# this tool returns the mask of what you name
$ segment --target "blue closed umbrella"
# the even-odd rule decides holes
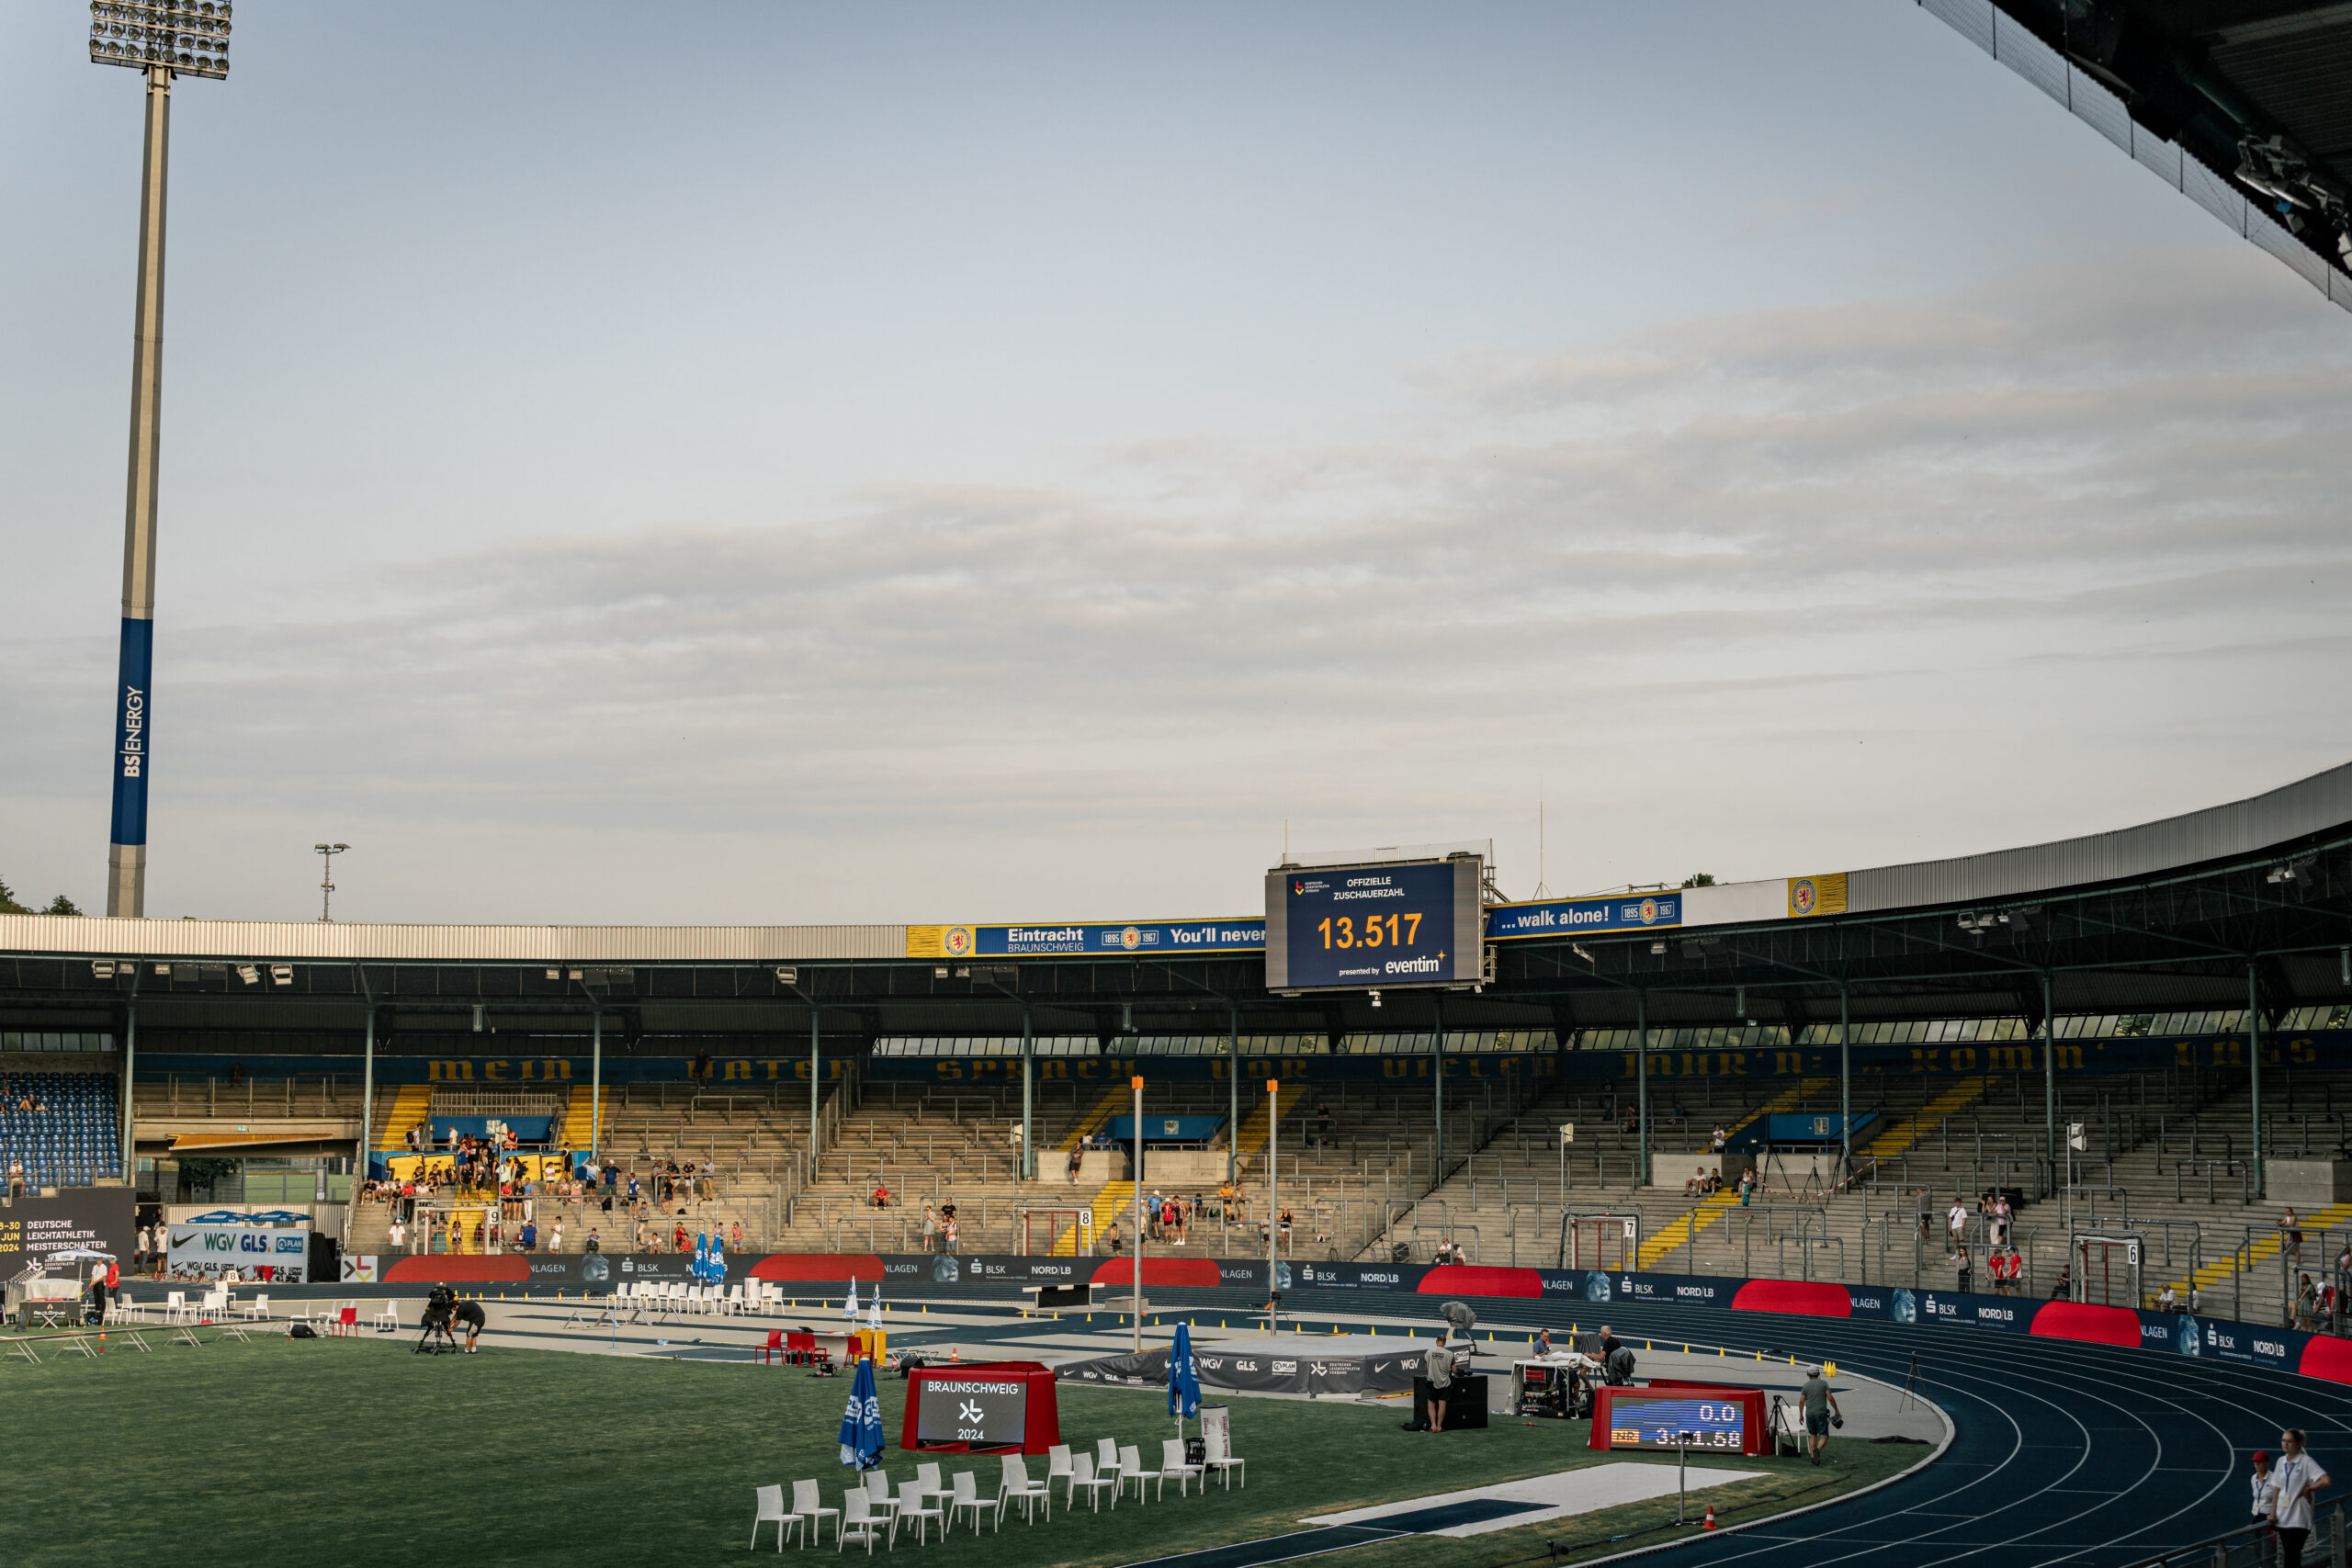
[[[872,1360],[861,1358],[839,1434],[840,1463],[865,1471],[878,1468],[885,1440]]]
[[[1200,1386],[1187,1323],[1179,1323],[1169,1364],[1169,1412],[1180,1420],[1198,1416],[1200,1402]]]
[[[728,1271],[724,1251],[724,1242],[722,1236],[713,1235],[710,1246],[707,1265],[707,1279],[714,1283],[724,1283]]]
[[[693,1277],[700,1280],[707,1278],[708,1258],[708,1239],[707,1234],[698,1233],[695,1241],[694,1258],[690,1270]]]

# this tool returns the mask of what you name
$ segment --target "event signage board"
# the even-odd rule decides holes
[[[1657,892],[1606,897],[1537,901],[1492,906],[1486,912],[1486,934],[1488,942],[1623,932],[1679,927],[1682,907],[1679,892]]]
[[[906,956],[949,960],[1034,956],[1172,956],[1194,953],[1261,951],[1265,943],[1265,925],[1257,916],[1175,921],[1063,922],[908,926]]]
[[[965,1444],[993,1448],[1019,1447],[1025,1432],[1028,1383],[1023,1379],[993,1378],[983,1373],[966,1376],[927,1379],[922,1388],[917,1433],[919,1447]]]
[[[1267,874],[1267,988],[1283,992],[1337,988],[1367,989],[1475,984],[1483,979],[1482,860],[1467,855],[1445,860],[1310,868],[1279,868]]]
[[[210,1280],[229,1278],[255,1281],[299,1283],[305,1281],[311,1233],[309,1227],[168,1224],[166,1266],[173,1278]]]
[[[45,1254],[77,1247],[113,1253],[128,1271],[137,1247],[134,1195],[129,1188],[62,1189],[56,1197],[19,1196],[0,1211],[0,1280],[12,1278]]]

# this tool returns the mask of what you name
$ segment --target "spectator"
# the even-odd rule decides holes
[[[2070,1299],[2072,1294],[2071,1264],[2063,1264],[2053,1283],[2051,1299],[2055,1300]]]
[[[872,1205],[877,1209],[887,1209],[890,1204],[891,1197],[886,1182],[877,1178],[872,1195]]]
[[[2304,1237],[2294,1210],[2290,1205],[2277,1222],[2290,1263],[2299,1267]]]
[[[602,1171],[603,1185],[608,1191],[616,1185],[620,1173],[616,1164],[607,1157],[604,1164]]]
[[[744,1247],[743,1230],[739,1218],[731,1224],[730,1242],[731,1250],[741,1253]]]
[[[1963,1294],[1971,1291],[1973,1273],[1971,1255],[1968,1247],[1963,1244],[1957,1248],[1954,1257],[1954,1264],[1956,1278],[1956,1289]]]
[[[2159,1292],[2156,1301],[2156,1310],[2167,1313],[2177,1312],[2178,1308],[2177,1299],[2174,1286],[2168,1281]]]
[[[1328,1145],[1333,1126],[1333,1119],[1329,1107],[1318,1101],[1316,1111],[1318,1145]]]
[[[954,1255],[957,1248],[959,1228],[951,1206],[942,1222],[940,1235],[942,1248],[946,1254]]]
[[[1727,1134],[1725,1129],[1720,1124],[1716,1124],[1711,1135],[1711,1152],[1720,1155],[1724,1151],[1727,1142]]]
[[[601,1252],[601,1236],[597,1230],[592,1229],[584,1245],[584,1251],[589,1254],[597,1254]]]
[[[1068,1178],[1070,1184],[1076,1185],[1080,1179],[1083,1157],[1082,1145],[1074,1145],[1070,1151],[1068,1161]]]
[[[1967,1214],[1962,1200],[1956,1196],[1947,1215],[1947,1253],[1962,1249],[1964,1240]]]
[[[923,1215],[921,1229],[921,1250],[926,1254],[937,1252],[940,1231],[939,1221],[932,1204],[927,1201],[923,1207]]]
[[[563,1220],[559,1216],[553,1223],[550,1233],[548,1250],[552,1253],[560,1254],[563,1250]]]
[[[1753,1189],[1754,1174],[1752,1169],[1744,1169],[1740,1176],[1737,1186],[1740,1204],[1743,1208],[1748,1206]]]
[[[2333,1483],[2329,1475],[2304,1451],[2305,1433],[2301,1428],[2288,1428],[2281,1436],[2283,1455],[2273,1469],[2272,1516],[2280,1544],[2282,1568],[2301,1568],[2302,1553],[2313,1525],[2312,1495]]]
[[[1109,1224],[1105,1233],[1104,1244],[1110,1255],[1114,1258],[1124,1255],[1125,1244],[1118,1223],[1114,1220]]]
[[[2302,1273],[2300,1277],[2299,1288],[2291,1306],[2287,1325],[2299,1328],[2308,1332],[2313,1330],[2318,1312],[2317,1293],[2310,1276]]]
[[[1996,1245],[2007,1246],[2014,1217],[2013,1211],[2005,1192],[1996,1196],[1993,1211],[1994,1239]]]
[[[397,1215],[392,1221],[388,1229],[388,1243],[396,1251],[403,1250],[406,1246],[406,1225]]]
[[[1685,1196],[1703,1195],[1706,1190],[1706,1168],[1702,1166],[1694,1168],[1694,1175],[1685,1181]]]

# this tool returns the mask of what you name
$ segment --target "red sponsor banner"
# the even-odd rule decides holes
[[[1216,1288],[1222,1283],[1218,1262],[1214,1258],[1147,1257],[1142,1262],[1142,1283],[1147,1286]],[[1102,1259],[1091,1278],[1093,1283],[1116,1286],[1131,1285],[1136,1281],[1133,1258]]]
[[[877,1283],[884,1278],[884,1262],[878,1255],[782,1254],[763,1256],[750,1268],[750,1279],[778,1281],[845,1281],[853,1278]]]
[[[2297,1370],[2303,1375],[2352,1384],[2352,1342],[2322,1335],[2312,1337],[2304,1347]]]
[[[2055,1301],[2045,1303],[2035,1314],[2029,1328],[2031,1335],[2106,1344],[2136,1348],[2143,1343],[2139,1314],[2130,1309],[2083,1303]]]
[[[529,1263],[525,1256],[509,1254],[492,1256],[466,1255],[417,1255],[396,1258],[382,1272],[383,1282],[464,1283],[492,1282],[526,1282],[530,1278]]]
[[[1463,1295],[1533,1299],[1543,1296],[1542,1277],[1536,1269],[1470,1265],[1446,1265],[1430,1269],[1421,1278],[1416,1289],[1419,1294]]]
[[[1845,1286],[1823,1281],[1796,1281],[1752,1280],[1739,1286],[1732,1303],[1733,1310],[1781,1313],[1826,1317],[1851,1317],[1853,1304]]]

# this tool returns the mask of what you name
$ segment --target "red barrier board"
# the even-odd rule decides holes
[[[1542,1274],[1532,1269],[1451,1264],[1430,1269],[1419,1280],[1416,1292],[1420,1294],[1458,1295],[1534,1299],[1543,1296]]]
[[[1821,1281],[1799,1281],[1752,1280],[1739,1285],[1732,1303],[1733,1310],[1756,1311],[1832,1317],[1849,1317],[1853,1313],[1851,1299],[1845,1285]]]
[[[1146,1286],[1216,1288],[1223,1281],[1217,1260],[1207,1258],[1166,1258],[1147,1256],[1142,1262],[1142,1283]],[[1136,1275],[1135,1261],[1131,1257],[1103,1259],[1091,1275],[1091,1283],[1108,1286],[1133,1286]]]
[[[470,1283],[528,1281],[530,1278],[529,1260],[525,1255],[510,1254],[490,1256],[434,1254],[397,1257],[382,1269],[381,1278],[385,1282]]]
[[[2052,1301],[2040,1307],[2029,1326],[2031,1335],[2107,1344],[2135,1348],[2142,1344],[2142,1330],[2139,1314],[2130,1309],[2067,1301]]]

